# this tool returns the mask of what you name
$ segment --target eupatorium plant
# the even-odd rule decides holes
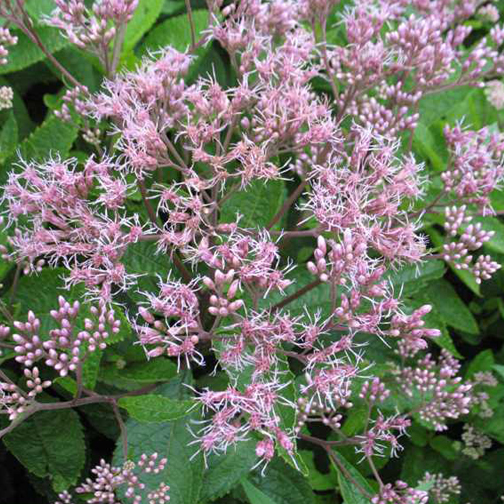
[[[455,422],[466,422],[465,443],[477,457],[486,452],[470,419],[493,417],[496,380],[489,368],[461,375],[462,362],[446,327],[464,323],[442,315],[461,302],[451,285],[439,279],[448,271],[475,292],[499,270],[501,257],[490,254],[501,247],[499,189],[504,173],[504,138],[497,125],[444,115],[435,143],[427,103],[486,87],[489,100],[500,108],[504,34],[496,7],[477,1],[330,0],[208,1],[205,7],[167,1],[164,12],[184,11],[175,23],[161,21],[134,50],[135,45],[160,14],[163,2],[55,0],[55,11],[37,16],[24,0],[1,0],[0,15],[9,23],[0,29],[0,63],[6,65],[19,37],[34,44],[69,88],[60,93],[49,121],[75,133],[67,149],[49,146],[46,157],[22,148],[4,181],[2,201],[7,235],[1,257],[15,266],[6,300],[2,302],[0,410],[8,420],[0,432],[10,450],[30,469],[15,440],[40,418],[75,412],[101,404],[110,415],[107,430],[118,428],[119,449],[114,464],[102,460],[76,491],[88,503],[145,502],[205,503],[233,491],[233,499],[254,504],[276,502],[247,471],[257,469],[264,479],[280,466],[302,478],[316,470],[309,448],[339,473],[339,491],[346,502],[401,503],[445,502],[462,491],[457,478],[427,467],[414,481],[404,481],[396,470],[379,471],[389,458],[400,457],[407,435],[437,436]],[[39,31],[52,29],[103,81],[86,82],[67,54],[49,50]],[[41,312],[16,296],[25,280],[36,292],[51,277],[68,293],[50,287],[55,304]],[[36,476],[51,476],[60,503],[77,502],[69,489],[83,470],[81,465],[70,477],[34,469]],[[2,107],[11,106],[12,93],[2,90]],[[182,479],[179,471],[196,471],[193,483]],[[181,457],[163,444],[180,443]],[[138,427],[158,423],[156,433]]]

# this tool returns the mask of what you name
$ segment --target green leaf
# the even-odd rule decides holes
[[[418,264],[406,265],[396,272],[392,271],[387,275],[395,290],[399,292],[402,289],[403,296],[409,296],[423,289],[428,282],[444,277],[445,269],[444,262],[439,260],[429,260]]]
[[[36,19],[40,19],[41,17],[50,15],[56,7],[54,0],[26,0],[25,4],[25,8],[32,17]]]
[[[481,352],[473,358],[469,365],[465,374],[465,378],[468,379],[472,378],[476,373],[481,372],[485,372],[492,371],[495,363],[495,359],[492,350],[488,349]]]
[[[446,281],[442,279],[431,283],[427,287],[425,292],[446,324],[456,329],[467,332],[471,334],[479,334],[479,327],[473,315],[469,309],[460,298],[454,288]]]
[[[143,55],[150,51],[154,51],[167,46],[171,46],[181,52],[185,52],[188,47],[191,43],[191,31],[189,22],[186,13],[182,15],[171,17],[154,28],[147,36],[140,49],[140,54]],[[193,17],[196,36],[196,40],[199,40],[201,33],[208,25],[208,10],[193,10]]]
[[[225,495],[240,483],[241,479],[248,474],[257,461],[255,450],[256,441],[251,440],[238,443],[234,449],[230,449],[227,453],[220,455],[211,455],[208,459],[208,468],[205,472],[204,476],[202,489],[200,497],[201,501],[212,501]]]
[[[501,377],[503,380],[504,378],[504,366],[502,365],[496,364],[493,366],[493,370],[497,372]]]
[[[345,504],[370,504],[371,501],[362,493],[361,489],[371,495],[375,493],[365,478],[361,475],[359,471],[352,466],[344,457],[337,453],[333,452],[333,456],[340,463],[336,464],[332,459],[332,462],[338,470],[339,478],[339,485],[341,494],[344,500]],[[344,470],[339,467],[342,466]]]
[[[240,221],[240,226],[245,228],[258,227],[263,227],[268,224],[282,206],[282,202],[285,192],[284,184],[282,180],[273,180],[266,183],[259,181],[254,181],[248,187],[233,194],[224,205],[221,214],[221,222],[225,223],[236,222],[237,213],[243,216]]]
[[[315,501],[313,492],[306,478],[298,471],[289,466],[280,457],[275,457],[268,466],[263,476],[256,472],[249,480],[255,487],[267,496],[276,504],[314,504]]]
[[[245,493],[251,504],[276,504],[274,501],[246,479],[242,480],[242,486]]]
[[[41,273],[21,277],[19,281],[15,299],[21,306],[21,316],[26,315],[31,309],[40,320],[41,326],[39,333],[42,339],[46,339],[49,330],[56,327],[54,320],[50,315],[50,311],[58,308],[58,296],[63,295],[68,302],[72,302],[80,298],[82,293],[82,289],[73,289],[70,291],[64,291],[64,282],[62,278],[67,271],[62,268],[56,268],[54,269],[44,268]]]
[[[31,472],[37,476],[51,480],[54,490],[60,492],[77,483],[85,463],[85,445],[82,427],[77,413],[70,409],[51,411],[45,411],[37,413],[23,422],[13,431],[4,437],[3,441],[11,453]]]
[[[184,8],[185,4],[184,0],[165,0],[164,3],[162,10],[162,13],[166,15],[170,15]]]
[[[460,456],[454,446],[454,441],[448,437],[443,435],[439,435],[432,438],[429,443],[432,448],[436,451],[440,453],[445,459],[452,461],[457,460]]]
[[[168,359],[157,358],[150,361],[127,365],[124,369],[120,371],[120,376],[125,379],[132,380],[138,383],[153,383],[157,381],[166,381],[176,376],[177,374],[177,365]]]
[[[320,472],[315,463],[315,456],[314,452],[306,450],[300,450],[299,453],[308,469],[309,469],[307,478],[312,489],[318,491],[334,490],[338,485],[338,475],[333,465],[330,465],[328,474]]]
[[[137,43],[141,40],[142,36],[153,26],[162,10],[164,2],[164,0],[140,0],[133,16],[127,26],[122,51],[125,53],[133,49]]]
[[[156,424],[142,423],[130,418],[126,423],[128,438],[128,457],[135,461],[143,452],[148,454],[156,452],[162,457],[166,457],[169,462],[164,471],[158,474],[149,474],[142,477],[142,481],[147,486],[140,493],[145,499],[147,493],[156,489],[162,481],[170,485],[170,504],[194,504],[199,502],[202,488],[204,469],[204,463],[202,453],[196,454],[198,447],[190,443],[195,440],[187,428],[191,421],[199,421],[201,417],[199,411],[193,411],[191,415],[175,421]],[[183,377],[180,376],[155,391],[166,397],[175,400],[186,400],[189,396],[189,391],[183,384]],[[114,465],[121,466],[124,462],[120,442],[114,455]]]
[[[76,126],[62,121],[53,115],[47,119],[28,137],[20,144],[20,152],[21,158],[31,161],[32,160],[42,161],[53,155],[57,155],[64,159],[70,151],[74,142],[77,138],[78,130]]]
[[[85,388],[92,390],[95,388],[99,374],[101,358],[102,358],[102,350],[97,349],[89,354],[84,362],[82,372],[83,383]]]
[[[12,35],[18,37],[18,42],[15,46],[9,47],[9,54],[7,64],[0,66],[0,75],[19,71],[47,58],[36,44],[31,41],[21,30],[14,28],[10,30]],[[42,26],[36,29],[37,33],[44,45],[51,54],[69,45],[69,40],[64,38],[56,28]]]
[[[16,119],[13,111],[10,111],[7,120],[3,126],[0,135],[0,163],[3,163],[6,159],[14,154],[17,146],[18,138],[18,128]]]
[[[148,394],[139,396],[125,397],[118,400],[118,405],[127,410],[129,415],[136,420],[140,422],[153,423],[167,422],[179,419],[187,415],[195,403],[189,400],[175,400],[156,394]]]

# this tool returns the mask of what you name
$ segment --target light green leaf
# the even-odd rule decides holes
[[[504,378],[504,366],[502,365],[496,364],[493,366],[493,370],[497,372],[501,377],[503,380]]]
[[[85,445],[82,427],[77,413],[70,409],[53,411],[45,411],[37,413],[23,422],[13,431],[4,437],[3,441],[11,453],[31,472],[41,478],[47,478],[52,481],[53,488],[60,492],[77,483],[85,462]]]
[[[441,279],[431,283],[426,288],[426,294],[435,306],[437,311],[446,324],[456,329],[467,332],[471,334],[479,334],[479,327],[473,315],[464,302],[460,298],[454,288],[446,281]]]
[[[12,35],[18,37],[18,42],[15,46],[9,47],[9,52],[7,64],[0,66],[0,74],[6,74],[18,71],[28,67],[46,58],[43,52],[22,32],[17,27],[10,30]],[[49,52],[53,53],[71,44],[70,42],[61,35],[59,30],[55,28],[43,26],[37,28],[37,33]]]
[[[175,421],[156,424],[139,422],[130,418],[126,423],[128,435],[128,457],[135,461],[143,452],[148,454],[156,452],[162,457],[166,457],[169,462],[164,470],[158,474],[149,474],[142,477],[142,481],[147,486],[140,493],[145,498],[147,493],[157,488],[162,481],[170,485],[170,504],[194,504],[200,502],[204,470],[204,463],[202,453],[196,454],[198,447],[190,443],[195,440],[187,428],[191,421],[201,420],[200,412],[194,411],[188,416]],[[180,376],[155,391],[172,400],[185,400],[189,398],[189,390],[181,384],[184,376]],[[114,465],[121,466],[124,462],[120,442],[114,455]]]
[[[256,487],[245,478],[242,482],[242,486],[244,491],[246,495],[249,500],[250,504],[277,504],[273,500]]]
[[[164,2],[164,0],[140,0],[137,8],[132,18],[127,26],[122,51],[125,53],[133,49],[137,43],[141,40],[142,36],[153,26],[162,10]]]
[[[169,422],[186,416],[195,403],[189,400],[175,400],[156,394],[148,394],[139,396],[125,397],[118,400],[118,405],[127,410],[129,415],[136,420],[140,422],[153,423]]]
[[[208,459],[208,468],[205,472],[204,476],[202,489],[200,498],[203,502],[208,501],[212,501],[225,495],[240,483],[241,479],[248,474],[257,461],[255,450],[256,441],[251,440],[238,443],[234,449],[230,449],[226,454],[218,455],[211,455]]]

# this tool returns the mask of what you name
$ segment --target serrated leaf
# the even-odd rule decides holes
[[[11,453],[31,472],[37,476],[51,480],[55,490],[60,492],[77,483],[85,462],[85,443],[81,424],[77,413],[70,409],[53,411],[45,411],[37,413],[23,422],[13,431],[4,437],[3,441]]]
[[[149,474],[142,477],[142,481],[147,486],[139,493],[145,498],[147,493],[156,489],[162,481],[170,485],[170,504],[194,504],[198,502],[202,487],[204,468],[204,463],[202,453],[196,454],[198,447],[189,443],[195,440],[187,428],[191,421],[200,420],[201,416],[198,411],[194,411],[188,416],[175,421],[156,424],[138,422],[130,418],[126,423],[128,435],[128,456],[134,460],[143,453],[149,454],[156,452],[161,456],[167,458],[169,462],[164,470],[158,474]],[[183,376],[180,376],[165,385],[156,389],[157,393],[174,400],[186,400],[189,396],[189,391],[183,384]],[[115,453],[113,465],[120,466],[124,463],[121,446],[117,446]]]
[[[36,44],[31,41],[21,30],[14,28],[10,30],[12,35],[18,37],[18,41],[16,45],[9,48],[9,53],[6,65],[0,65],[0,75],[19,71],[45,59],[45,55]],[[37,33],[45,46],[50,53],[54,53],[63,48],[70,45],[69,40],[64,38],[60,33],[60,30],[50,27],[42,26],[36,28]]]
[[[253,182],[246,188],[237,192],[225,202],[221,211],[221,217],[220,221],[224,223],[236,222],[237,214],[243,215],[240,221],[240,226],[245,228],[256,227],[263,227],[267,225],[281,207],[284,194],[284,184],[282,180],[273,180],[266,183],[257,180]]]
[[[57,155],[64,159],[70,151],[74,142],[77,138],[78,130],[75,125],[64,122],[53,115],[47,119],[28,137],[20,144],[20,157],[29,161],[33,160],[42,161],[53,155]]]
[[[204,476],[202,489],[200,497],[202,501],[212,501],[225,495],[238,485],[243,477],[247,475],[255,464],[257,460],[255,449],[256,442],[253,440],[249,440],[238,443],[234,449],[230,449],[227,453],[220,455],[213,455],[208,458],[208,468],[205,472]]]
[[[264,476],[258,473],[248,478],[253,485],[275,502],[275,504],[315,504],[314,494],[306,478],[298,471],[289,466],[280,457],[275,457],[270,463],[264,472]]]
[[[426,283],[441,278],[445,272],[445,267],[443,261],[437,260],[429,260],[418,264],[406,265],[396,272],[392,271],[387,275],[395,290],[398,292],[402,291],[404,296],[411,295],[423,289]]]
[[[149,51],[154,51],[167,46],[171,46],[180,52],[185,52],[188,47],[191,43],[191,31],[189,22],[186,14],[181,14],[170,18],[164,21],[154,28],[147,36],[140,49],[140,54],[145,54]],[[196,40],[199,40],[201,33],[208,25],[208,10],[193,10],[193,18],[196,36]],[[200,48],[204,51],[206,49]]]
[[[359,487],[372,496],[375,493],[366,480],[344,457],[337,453],[333,452],[334,458],[338,460],[339,464],[332,461],[338,471],[339,486],[341,494],[344,500],[345,504],[370,504],[371,501],[363,494]],[[340,469],[339,465],[343,466],[345,470]]]
[[[165,0],[140,0],[133,16],[127,26],[122,51],[125,53],[133,49],[137,43],[141,40],[142,36],[153,26],[161,12]]]
[[[100,364],[103,352],[97,349],[89,354],[84,362],[82,369],[82,374],[83,384],[85,388],[92,390],[95,388],[99,374]]]
[[[156,394],[150,394],[138,396],[119,398],[118,405],[127,410],[129,415],[137,421],[147,423],[157,423],[173,421],[183,417],[187,415],[195,404],[193,401],[185,400],[175,400]]]
[[[245,493],[251,504],[276,504],[274,500],[269,497],[260,490],[249,481],[245,479],[242,482],[242,486]]]
[[[458,295],[454,288],[446,281],[442,279],[431,283],[426,288],[426,293],[440,315],[447,325],[459,330],[467,332],[471,334],[479,334],[479,327],[472,313]]]

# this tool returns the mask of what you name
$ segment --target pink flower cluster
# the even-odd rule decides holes
[[[129,460],[125,462],[122,468],[112,466],[102,459],[99,465],[90,471],[95,475],[94,481],[89,478],[74,490],[78,494],[84,494],[85,501],[89,504],[114,503],[119,502],[118,490],[123,492],[124,497],[133,504],[141,504],[143,500],[140,493],[146,486],[141,480],[142,475],[149,474],[158,474],[164,471],[167,461],[166,457],[158,460],[158,454],[154,453],[149,456],[145,454],[141,455],[136,463]],[[170,499],[168,492],[170,487],[162,482],[157,489],[147,493],[147,503],[152,504],[167,504]],[[65,491],[58,496],[59,500],[54,504],[71,504],[75,502],[69,492]]]

